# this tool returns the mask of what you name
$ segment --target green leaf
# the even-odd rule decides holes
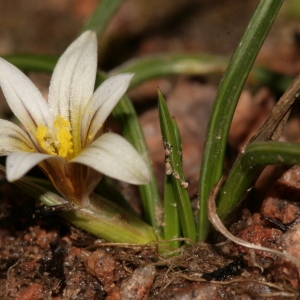
[[[248,145],[245,151],[240,157],[232,169],[219,195],[219,201],[218,214],[223,220],[227,217],[235,206],[243,199],[254,183],[253,181],[256,179],[257,175],[262,168],[268,165],[278,164],[289,165],[295,165],[300,164],[300,144],[267,141],[269,142],[255,142]]]
[[[181,54],[165,54],[153,55],[148,57],[133,59],[118,67],[110,71],[107,75],[113,75],[123,73],[135,73],[130,86],[132,88],[150,79],[171,75],[182,75],[186,74],[190,75],[197,74],[195,75],[221,74],[224,72],[228,60],[218,56],[199,54],[201,55],[183,53]]]
[[[186,54],[160,54],[142,58],[133,59],[109,72],[106,76],[110,76],[127,72],[135,74],[130,84],[129,89],[133,88],[151,79],[165,76],[180,75],[198,75],[223,74],[228,63],[228,59],[217,56],[200,54]],[[57,56],[47,55],[23,54],[16,54],[12,55],[6,55],[2,57],[24,71],[31,71],[52,73],[58,58]],[[292,77],[274,73],[264,68],[258,66],[254,66],[251,72],[251,83],[272,87],[272,89],[281,92],[285,90],[292,81]],[[104,75],[100,70],[98,73]]]
[[[170,175],[165,175],[164,192],[164,240],[170,240],[182,237],[181,236],[180,223],[176,199],[176,191],[174,190],[173,181]],[[180,248],[180,241],[175,240],[167,243],[167,247],[172,248]]]
[[[129,98],[125,95],[117,104],[112,113],[119,125],[125,138],[134,145],[137,150],[144,158],[148,166],[151,175],[149,183],[146,185],[140,185],[139,187],[146,221],[152,226],[157,234],[162,234],[163,212],[162,204],[160,198],[152,165],[145,139],[137,114]],[[105,79],[105,75],[98,72],[96,85],[101,83]]]
[[[87,21],[83,28],[81,32],[83,32],[87,30],[92,30],[96,32],[99,37],[101,37],[108,24],[111,20],[120,6],[124,1],[125,0],[101,0],[97,6],[93,13]]]
[[[181,147],[178,147],[178,141],[177,130],[174,126],[163,95],[159,92],[158,97],[158,107],[159,117],[162,135],[166,154],[169,158],[168,162],[170,165],[170,169],[166,171],[172,179],[172,183],[175,193],[175,199],[177,207],[182,230],[183,237],[196,241],[196,228],[195,224],[192,210],[189,197],[185,185],[186,183],[184,177],[181,160]]]
[[[181,237],[181,229],[178,210],[176,200],[176,187],[174,186],[172,177],[167,172],[168,168],[170,164],[169,159],[169,150],[165,149],[166,153],[165,154],[165,164],[166,170],[165,174],[164,195],[164,239],[169,240],[179,238]],[[182,144],[179,129],[176,120],[172,119],[173,130],[175,135],[176,142],[175,149],[180,149],[181,150]],[[180,240],[175,240],[168,243],[169,248],[180,248]],[[182,153],[180,153],[180,160],[182,164]]]
[[[52,73],[56,64],[58,60],[58,56],[46,55],[45,55],[23,54],[19,54],[15,55],[8,55],[2,56],[3,58],[20,69],[24,71],[28,71],[45,72]]]
[[[205,144],[199,182],[199,204],[198,241],[204,241],[210,229],[206,208],[209,194],[214,185],[219,181],[222,175],[227,140],[232,118],[241,92],[251,68],[266,36],[281,6],[283,0],[261,0],[229,64],[219,88],[216,98],[206,134]]]
[[[113,115],[116,119],[119,124],[123,134],[125,138],[129,140],[135,147],[138,151],[144,158],[147,164],[151,174],[150,180],[148,184],[139,186],[139,190],[141,195],[144,212],[146,221],[152,226],[153,226],[156,232],[160,234],[162,233],[163,211],[161,200],[159,195],[155,176],[153,170],[152,163],[149,154],[145,139],[138,117],[134,108],[131,102],[127,96],[124,96],[119,102],[112,112]]]
[[[300,75],[297,75],[276,104],[268,118],[255,135],[250,139],[250,143],[247,147],[245,153],[241,153],[237,159],[230,173],[221,193],[218,196],[220,213],[224,216],[223,221],[230,221],[230,217],[235,213],[234,207],[238,205],[241,201],[247,195],[246,191],[251,190],[251,187],[260,174],[266,164],[273,164],[277,162],[284,164],[292,164],[297,163],[298,156],[297,145],[269,142],[264,144],[258,144],[261,142],[275,141],[279,139],[290,114],[292,106],[299,95],[300,87]]]

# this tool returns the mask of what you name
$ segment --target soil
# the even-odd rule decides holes
[[[105,242],[65,223],[56,211],[50,212],[35,202],[20,189],[0,178],[0,299],[83,299],[299,299],[299,269],[288,260],[266,252],[247,249],[226,240],[218,244],[196,244],[183,247],[178,256],[164,257],[157,253],[157,245],[120,245]],[[182,0],[170,1],[155,0],[151,1],[127,0],[109,26],[101,43],[99,54],[99,66],[105,70],[109,70],[127,59],[160,52],[202,52],[230,57],[236,46],[258,1],[220,0]],[[178,121],[183,140],[184,171],[189,185],[189,194],[194,204],[197,198],[197,182],[206,127],[221,75],[217,74],[209,77],[182,77],[156,79],[130,92],[130,96],[138,110],[149,148],[161,193],[164,171],[164,152],[159,129],[156,105],[158,86],[166,96],[169,108]],[[15,53],[51,53],[60,54],[79,32],[85,21],[99,1],[62,0],[26,1],[19,2],[0,0],[0,55]],[[230,231],[238,237],[255,244],[287,252],[299,258],[299,219],[300,205],[299,166],[289,169],[267,168],[258,181],[255,189],[236,223],[230,225]],[[257,59],[256,64],[283,75],[295,76],[300,70],[299,29],[296,0],[285,3]],[[228,142],[229,154],[226,160],[226,169],[230,168],[236,155],[267,118],[282,91],[266,86],[255,85],[249,81],[241,96],[232,125]],[[298,142],[300,138],[299,105],[295,106],[281,139],[287,141]],[[49,75],[29,74],[46,95],[49,79]],[[11,117],[3,96],[0,102],[2,116]],[[132,201],[137,211],[142,214],[138,198]],[[130,198],[136,194],[128,191],[131,187],[125,186]]]

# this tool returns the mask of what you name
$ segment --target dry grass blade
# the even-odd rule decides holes
[[[212,190],[209,196],[208,201],[208,206],[207,210],[208,214],[208,218],[217,231],[224,235],[226,238],[239,245],[247,248],[261,251],[265,251],[282,257],[289,260],[294,263],[297,268],[299,277],[300,279],[300,260],[286,252],[287,251],[281,252],[270,248],[262,247],[262,246],[249,243],[235,236],[228,231],[221,221],[217,214],[215,199],[225,179],[224,175],[219,182],[215,186]]]
[[[274,108],[271,114],[268,118],[264,124],[256,134],[251,138],[250,143],[252,142],[259,141],[278,140],[286,123],[290,113],[291,107],[298,96],[300,91],[300,75],[299,73],[292,83],[287,89]]]

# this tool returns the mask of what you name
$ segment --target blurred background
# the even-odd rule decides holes
[[[236,0],[169,0],[126,0],[110,24],[101,42],[100,52],[101,56],[100,65],[107,70],[119,64],[129,58],[157,52],[166,52],[183,51],[215,53],[229,56],[235,48],[259,0],[242,1]],[[94,0],[0,0],[0,54],[17,53],[33,53],[60,54],[79,32],[87,19],[100,1]],[[296,0],[290,0],[285,2],[260,55],[260,61],[267,63],[263,58],[269,55],[268,63],[277,65],[272,61],[276,55],[277,60],[286,53],[288,45],[299,42],[300,28],[299,20],[300,14],[300,3]],[[290,65],[288,71],[292,72],[294,66]]]
[[[255,0],[242,1],[238,0],[126,0],[109,25],[104,35],[99,42],[99,68],[108,71],[129,59],[160,53],[171,53],[180,52],[213,54],[229,59],[236,47],[259,1]],[[195,195],[205,131],[214,97],[222,74],[219,73],[209,77],[199,76],[178,76],[174,78],[155,79],[131,91],[130,96],[138,110],[153,160],[159,184],[163,183],[164,165],[164,156],[157,114],[157,86],[166,96],[171,113],[176,117],[183,137],[183,152],[185,173],[190,185],[190,194]],[[20,53],[47,54],[60,55],[79,33],[84,24],[101,0],[0,0],[0,55]],[[300,71],[300,1],[290,0],[285,2],[259,54],[256,64],[277,73],[293,76]],[[232,127],[229,143],[234,151],[238,151],[251,135],[261,124],[269,113],[278,97],[271,89],[259,86],[252,87],[250,83],[242,96],[242,100]],[[50,76],[46,74],[28,74],[47,97]],[[294,141],[300,139],[299,122],[296,118],[287,135]],[[9,118],[10,112],[2,96],[0,103],[2,113]]]

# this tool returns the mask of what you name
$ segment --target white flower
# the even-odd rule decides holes
[[[11,64],[0,58],[0,84],[9,106],[15,115],[24,126],[25,130],[8,121],[0,119],[0,155],[8,155],[6,163],[8,181],[14,181],[20,178],[35,165],[39,165],[57,189],[64,197],[78,205],[85,206],[89,205],[89,196],[101,178],[102,174],[134,184],[146,184],[149,179],[149,171],[144,161],[131,144],[117,134],[106,132],[104,123],[111,111],[125,92],[133,75],[129,74],[122,74],[109,78],[94,92],[97,64],[97,40],[94,32],[87,31],[72,43],[61,57],[54,70],[50,85],[48,101],[47,102],[31,81],[19,70]]]

